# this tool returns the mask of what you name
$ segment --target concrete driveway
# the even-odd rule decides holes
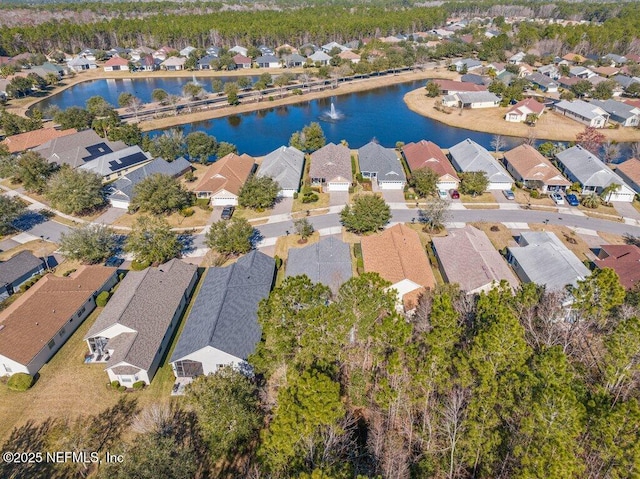
[[[330,206],[345,206],[349,201],[349,193],[345,191],[345,192],[329,192],[330,198]]]
[[[116,220],[128,212],[126,209],[120,208],[109,207],[103,214],[96,218],[95,223],[106,224],[104,225],[109,225],[113,224]]]
[[[499,208],[504,209],[519,209],[519,206],[515,200],[508,200],[503,194],[502,190],[491,190],[494,197],[499,205]]]
[[[276,204],[274,206],[273,210],[272,215],[277,215],[290,214],[292,208],[293,202],[293,198],[287,198],[283,197],[278,199]]]
[[[47,221],[40,224],[36,225],[28,231],[28,233],[38,237],[42,237],[44,240],[57,243],[59,242],[62,233],[67,233],[72,230],[70,227],[54,221]]]
[[[403,209],[407,208],[405,199],[404,198],[404,192],[401,188],[401,190],[380,190],[385,201],[395,209]]]
[[[620,215],[626,218],[636,219],[634,220],[640,221],[640,214],[632,204],[627,202],[612,202],[615,209]]]

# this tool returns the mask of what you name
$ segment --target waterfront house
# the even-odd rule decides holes
[[[348,191],[353,180],[351,164],[351,152],[345,145],[330,143],[311,154],[310,158],[311,162],[310,166],[309,175],[312,186],[321,186],[325,192],[340,191]]]
[[[233,61],[236,67],[236,68],[241,69],[251,68],[252,62],[251,58],[250,58],[245,55],[238,53],[233,57]]]
[[[331,59],[331,57],[326,53],[320,50],[315,52],[307,58],[314,63],[323,66],[329,65],[328,64]]]
[[[534,115],[539,118],[545,108],[544,104],[539,102],[533,98],[528,98],[518,102],[507,111],[505,115],[505,120],[509,122],[525,122],[530,115]]]
[[[527,188],[536,189],[543,193],[561,191],[565,191],[571,184],[551,162],[533,147],[527,144],[523,144],[504,153],[504,162],[508,172],[512,175],[515,180],[522,183]]]
[[[185,69],[186,58],[182,57],[173,56],[166,59],[160,65],[162,69],[169,71],[181,71]]]
[[[95,298],[100,292],[110,290],[117,282],[116,268],[95,265],[93,266],[81,266],[67,277],[58,277],[51,274],[46,275],[24,293],[13,303],[0,313],[0,375],[11,375],[17,373],[25,373],[33,376],[50,360],[95,308]]]
[[[41,128],[35,130],[6,137],[0,144],[5,146],[8,149],[9,153],[16,153],[37,147],[48,142],[53,139],[77,133],[77,130],[73,128],[64,130],[60,130],[53,128]]]
[[[0,262],[0,301],[3,301],[18,290],[23,284],[33,277],[44,272],[44,265],[42,259],[35,256],[29,251],[22,251],[13,256],[8,260]]]
[[[301,55],[297,53],[290,53],[292,54],[287,54],[283,56],[284,65],[288,68],[292,68],[299,67],[303,66],[306,62],[307,59]]]
[[[262,55],[256,58],[255,61],[256,65],[260,68],[279,68],[282,66],[279,58],[271,54],[267,55]]]
[[[60,166],[67,165],[72,168],[76,168],[101,156],[128,148],[128,147],[123,141],[111,141],[105,138],[100,137],[93,129],[88,129],[82,131],[55,138],[32,149],[39,154],[50,163]]]
[[[467,72],[472,71],[478,69],[482,67],[482,62],[478,60],[471,58],[465,58],[456,61],[451,64],[455,66],[457,72]]]
[[[350,50],[345,50],[338,54],[339,58],[343,60],[347,60],[351,62],[352,64],[356,64],[360,62],[361,58],[361,56],[357,54]]]
[[[305,275],[315,283],[320,283],[330,287],[333,293],[336,294],[341,285],[352,277],[352,263],[350,246],[333,236],[329,236],[321,239],[316,243],[300,248],[289,248],[286,264],[286,273],[287,277]]]
[[[455,170],[441,149],[435,143],[421,139],[419,142],[409,143],[402,147],[402,154],[406,162],[411,173],[424,168],[431,170],[436,174],[438,179],[436,184],[437,190],[446,191],[453,189],[457,189],[459,185],[459,179]]]
[[[197,69],[202,70],[210,70],[212,69],[211,64],[213,62],[218,60],[219,59],[215,56],[211,55],[206,55],[198,60],[197,63]]]
[[[361,174],[363,178],[367,178],[376,183],[380,189],[398,190],[402,190],[406,183],[405,173],[395,150],[389,148],[385,148],[375,142],[372,141],[358,149],[358,159]]]
[[[616,172],[627,184],[633,188],[636,193],[640,193],[640,160],[636,158],[631,158],[617,165],[616,166]]]
[[[67,67],[71,70],[77,73],[88,70],[97,68],[97,64],[93,61],[79,56],[74,58],[67,62]]]
[[[502,190],[511,189],[513,182],[511,177],[500,163],[484,148],[469,138],[449,148],[449,154],[453,166],[460,172],[476,172],[480,171],[485,172],[489,181],[487,190]]]
[[[120,71],[129,71],[129,60],[128,60],[117,55],[113,55],[110,59],[106,61],[103,68],[105,72]]]
[[[487,91],[487,87],[483,85],[478,85],[473,83],[442,79],[430,80],[438,86],[441,94],[446,95],[453,95],[458,93],[467,92],[476,92]]]
[[[302,177],[305,159],[304,153],[294,147],[289,147],[283,146],[264,156],[261,164],[256,173],[258,177],[268,176],[274,179],[280,187],[279,196],[284,197],[293,197],[299,190]]]
[[[612,99],[605,100],[591,100],[590,103],[595,106],[600,108],[609,114],[609,120],[619,124],[620,126],[627,127],[637,127],[640,123],[640,108]]]
[[[261,338],[261,329],[257,319],[258,304],[268,296],[274,281],[275,269],[275,259],[255,250],[242,257],[235,263],[226,267],[216,267],[208,268],[183,329],[170,360],[175,377],[188,379],[207,374],[212,374],[222,367],[229,365],[245,370],[250,367],[246,362]]]
[[[203,173],[198,183],[193,190],[198,198],[209,198],[211,206],[225,206],[238,204],[238,196],[241,188],[254,170],[255,166],[255,162],[254,158],[246,154],[240,155],[233,153],[229,154],[211,164]]]
[[[619,185],[619,189],[608,194],[604,201],[611,201],[632,202],[635,194],[634,190],[624,182],[622,178],[615,173],[597,157],[590,152],[579,145],[577,145],[555,154],[556,158],[565,175],[573,182],[578,182],[582,188],[581,194],[586,195],[594,193],[600,195],[603,193],[604,189],[613,184]]]
[[[87,342],[92,362],[104,362],[110,382],[117,381],[122,385],[132,387],[134,383],[141,381],[149,385],[170,345],[170,340],[197,281],[197,266],[174,259],[157,267],[150,267],[142,271],[130,271],[121,282],[121,286],[117,289],[84,338]]]
[[[473,91],[469,92],[460,92],[453,95],[458,101],[458,107],[463,108],[475,109],[497,107],[500,103],[500,98],[496,95],[488,91]]]
[[[570,101],[562,100],[554,105],[554,110],[558,113],[570,118],[581,123],[594,128],[603,128],[607,126],[609,118],[609,115],[606,111],[599,107],[581,100]]]
[[[139,146],[135,145],[124,149],[105,154],[86,162],[78,167],[79,169],[86,170],[97,174],[102,177],[104,182],[110,181],[126,174],[140,167],[149,162],[153,159],[150,153],[142,151]]]

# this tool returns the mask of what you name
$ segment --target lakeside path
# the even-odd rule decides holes
[[[505,113],[509,109],[504,107],[477,109],[466,109],[461,111],[454,109],[448,114],[434,108],[435,102],[441,102],[441,97],[431,98],[426,96],[425,88],[419,88],[406,94],[404,100],[409,109],[421,115],[448,125],[454,127],[500,135],[526,138],[533,134],[535,138],[556,141],[575,141],[577,135],[583,131],[586,126],[549,110],[545,110],[535,127],[530,127],[522,123],[512,123],[504,120]],[[628,127],[615,129],[599,129],[608,139],[617,142],[635,142],[640,141],[640,130]]]

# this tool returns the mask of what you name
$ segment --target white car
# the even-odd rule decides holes
[[[565,203],[564,199],[561,194],[557,193],[553,193],[551,194],[551,198],[556,204],[557,205],[564,205]]]

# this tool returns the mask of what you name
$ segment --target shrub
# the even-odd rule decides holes
[[[146,385],[144,381],[136,381],[132,386],[132,387],[134,390],[138,390],[142,389]]]
[[[34,379],[31,375],[24,373],[16,373],[11,376],[8,381],[7,385],[10,390],[17,391],[25,391],[29,389],[34,383]]]
[[[539,192],[536,190],[532,190],[530,193],[530,197],[533,199],[538,199],[540,196]]]
[[[353,194],[355,191],[355,187],[353,186],[349,186],[349,188],[348,193]]]
[[[127,389],[127,387],[123,385],[122,385],[118,387],[118,391],[123,392],[125,392]]]
[[[113,389],[117,389],[121,386],[120,385],[119,381],[115,380],[110,383],[110,385]]]
[[[293,197],[294,201],[296,198],[297,200],[299,195],[298,192],[294,192]]]
[[[64,277],[68,277],[71,274],[77,270],[75,269],[71,269],[69,270],[64,272],[63,275]]]
[[[133,260],[131,264],[131,269],[135,271],[140,271],[145,269],[150,266],[151,263],[148,261],[142,261],[142,262],[135,260]]]
[[[109,299],[110,295],[108,291],[102,291],[96,298],[96,305],[100,307],[105,307]]]
[[[311,203],[316,202],[319,200],[319,196],[315,193],[309,193],[311,194],[304,195],[302,199],[302,203]]]
[[[124,280],[125,274],[126,273],[122,272],[118,274],[118,277],[119,281],[122,281],[123,278]]]
[[[279,256],[275,255],[274,257],[276,269],[280,269],[282,266],[282,260]]]
[[[188,208],[182,208],[180,212],[182,216],[187,217],[193,216],[195,212],[192,208],[186,207]]]

